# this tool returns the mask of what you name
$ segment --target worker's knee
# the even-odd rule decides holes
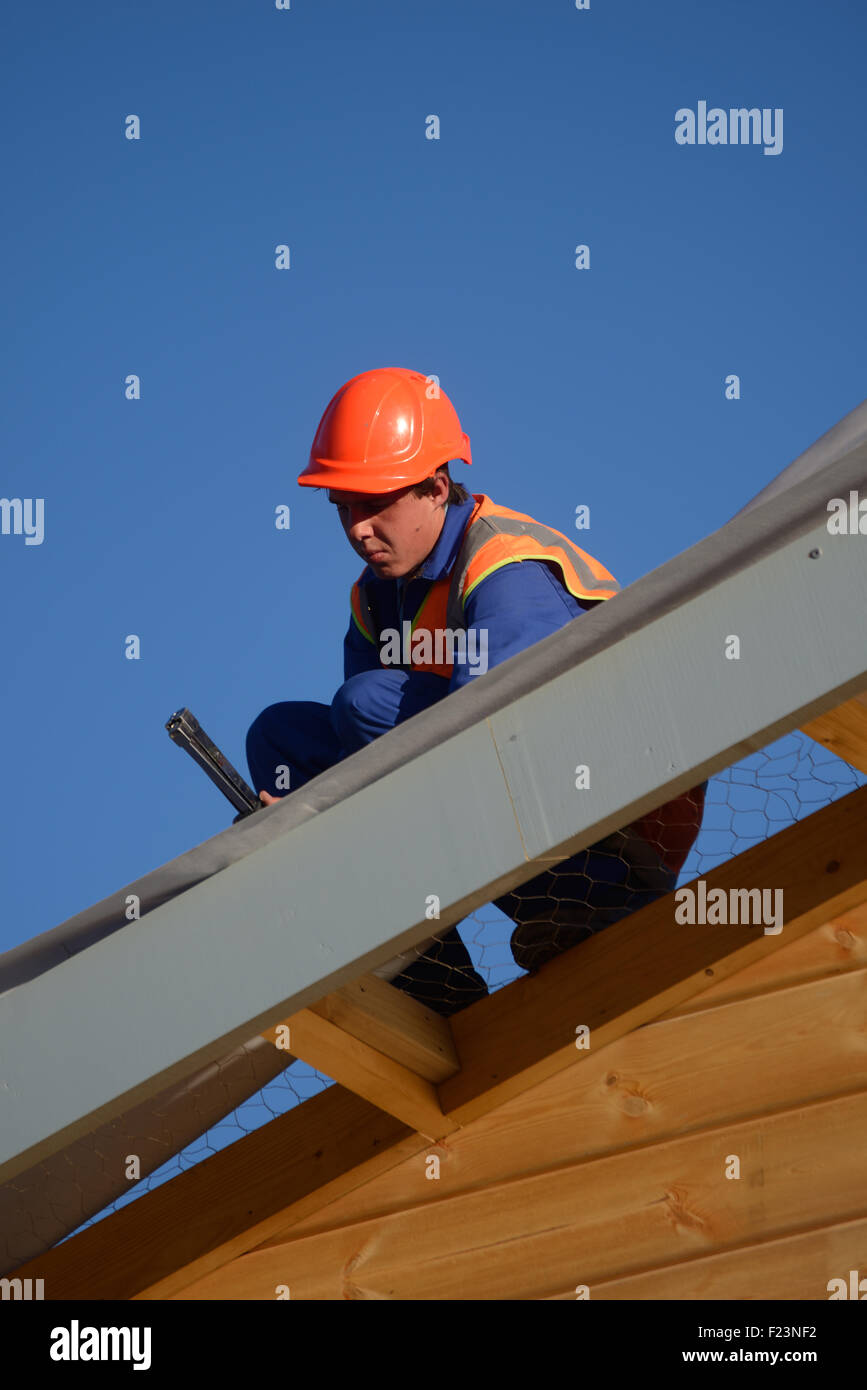
[[[378,683],[379,672],[361,672],[348,678],[337,690],[332,701],[332,709],[335,718],[351,717],[358,712],[365,710],[370,701],[370,692]]]
[[[332,726],[346,751],[351,753],[390,729],[428,708],[446,695],[449,689],[449,679],[427,672],[408,672],[401,669],[380,668],[358,673],[346,680],[335,695],[331,709]]]
[[[401,674],[380,670],[359,672],[346,680],[336,693],[331,705],[331,718],[332,726],[342,746],[349,752],[355,751],[394,725],[397,715],[397,686],[393,676]]]

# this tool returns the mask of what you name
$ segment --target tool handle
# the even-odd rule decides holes
[[[165,726],[172,740],[192,757],[239,812],[238,820],[261,808],[262,804],[258,797],[201,727],[189,709],[183,708],[171,716]]]

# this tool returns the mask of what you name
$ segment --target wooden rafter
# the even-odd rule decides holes
[[[864,692],[834,709],[802,726],[802,732],[812,739],[826,747],[834,754],[863,772],[867,772],[867,692]]]
[[[458,1123],[443,1114],[434,1085],[410,1069],[355,1037],[312,1008],[300,1012],[263,1035],[273,1042],[283,1026],[289,1029],[288,1048],[292,1054],[402,1121],[433,1141],[459,1128]]]
[[[44,1295],[47,1300],[127,1299],[156,1284],[155,1297],[165,1298],[200,1276],[247,1249],[251,1238],[265,1239],[284,1225],[287,1206],[306,1214],[420,1149],[426,1143],[413,1130],[339,1086],[333,1086],[274,1120],[22,1267],[45,1280]]]
[[[457,1129],[457,1125],[442,1114],[434,1085],[459,1071],[459,1063],[448,1021],[376,976],[367,975],[331,994],[317,1004],[264,1031],[264,1037],[433,1140]]]
[[[439,1083],[459,1071],[460,1064],[449,1025],[445,1019],[392,985],[372,975],[366,975],[329,995],[309,1010],[328,1020],[343,1031],[411,1070],[430,1082]]]

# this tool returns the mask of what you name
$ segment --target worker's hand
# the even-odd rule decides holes
[[[265,791],[259,791],[259,797],[264,805],[269,805],[274,804],[281,799],[271,795]]]

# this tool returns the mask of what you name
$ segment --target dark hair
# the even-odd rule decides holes
[[[469,500],[470,495],[463,485],[452,480],[449,474],[447,462],[438,467],[435,474],[412,487],[411,492],[419,498],[431,494],[435,487],[435,476],[444,472],[449,484],[449,489],[447,500],[449,504],[459,505]]]

